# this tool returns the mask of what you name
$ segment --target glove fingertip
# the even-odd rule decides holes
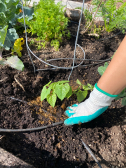
[[[79,105],[77,104],[73,104],[72,107],[77,107]]]

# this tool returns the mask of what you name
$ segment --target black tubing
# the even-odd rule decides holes
[[[59,122],[58,122],[45,126],[33,128],[21,129],[8,129],[0,128],[0,132],[5,133],[12,133],[25,132],[33,132],[40,131],[44,129],[52,127],[63,124],[65,122],[61,121]]]

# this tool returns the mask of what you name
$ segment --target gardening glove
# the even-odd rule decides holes
[[[64,121],[64,124],[67,125],[72,125],[81,123],[85,123],[90,121],[96,118],[104,112],[111,104],[112,100],[113,100],[119,95],[112,95],[108,93],[107,93],[99,88],[96,83],[94,88],[92,92],[90,94],[89,98],[83,102],[79,104],[75,104],[67,108],[66,112],[65,110],[65,116],[66,114],[69,118]]]

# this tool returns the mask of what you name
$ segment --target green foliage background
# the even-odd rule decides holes
[[[34,10],[33,19],[29,21],[26,17],[26,23],[29,27],[30,29],[27,31],[37,35],[39,43],[38,49],[42,48],[41,47],[41,46],[45,47],[47,41],[51,41],[51,45],[54,46],[55,49],[58,50],[59,46],[62,41],[63,36],[68,35],[66,36],[70,36],[68,30],[66,35],[66,30],[68,22],[68,17],[67,19],[64,15],[64,10],[63,12],[64,7],[60,5],[62,4],[61,3],[55,4],[54,0],[40,0],[40,1],[37,6],[36,4],[34,7]]]
[[[122,31],[122,33],[125,33],[126,27],[126,2],[123,2],[123,0],[103,0],[96,16],[98,17],[100,17],[98,16],[103,17],[105,25],[106,31],[110,32],[116,29],[118,29]],[[97,8],[101,1],[102,0],[93,0],[92,3],[92,4],[96,6],[93,10],[96,11]],[[117,6],[116,8],[118,2],[121,2],[122,4],[117,10]]]

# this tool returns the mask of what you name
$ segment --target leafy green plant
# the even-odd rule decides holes
[[[125,33],[126,25],[126,2],[123,2],[123,0],[109,0],[105,1],[99,0],[93,0],[92,3],[92,4],[96,6],[96,8],[94,8],[94,10],[95,12],[98,6],[100,2],[101,3],[100,8],[99,6],[98,12],[96,16],[101,16],[103,18],[106,30],[106,31],[110,32],[116,29],[118,29],[122,31],[122,33]],[[118,8],[118,10],[116,6],[118,2],[120,2],[123,4]]]
[[[47,42],[51,42],[51,46],[54,46],[55,50],[58,50],[59,46],[62,41],[63,36],[65,36],[69,37],[70,35],[71,34],[67,31],[66,33],[66,29],[68,24],[68,17],[67,19],[64,15],[64,10],[63,12],[64,7],[63,6],[62,7],[60,2],[56,4],[55,4],[54,0],[40,0],[40,2],[36,5],[34,6],[34,10],[33,19],[30,20],[30,22],[26,16],[26,23],[30,29],[27,30],[29,33],[36,34],[38,38],[37,39],[39,42],[39,49],[40,47],[40,46],[45,47]],[[18,20],[21,22],[24,20],[22,19]]]
[[[89,83],[86,85],[80,84],[82,83],[78,80],[77,79],[76,83],[80,85],[79,86],[76,90],[72,91],[72,89],[70,85],[69,86],[69,81],[60,81],[52,83],[51,82],[51,81],[44,86],[41,93],[41,101],[44,101],[42,100],[47,99],[47,102],[53,107],[54,107],[57,99],[57,96],[61,101],[65,98],[68,98],[72,96],[74,94],[78,95],[77,96],[77,100],[80,102],[83,101],[86,97],[88,93],[89,90],[93,90],[93,86],[90,84]]]
[[[69,84],[67,83],[70,81],[60,81],[52,83],[51,82],[51,81],[43,87],[41,94],[41,101],[42,101],[46,98],[49,104],[53,107],[54,107],[57,99],[57,97],[61,100],[62,100],[66,97],[68,97],[69,92],[73,91],[72,90]]]
[[[76,83],[80,86],[75,90],[74,89],[73,94],[76,94],[78,102],[79,101],[80,102],[84,100],[87,96],[88,95],[88,91],[91,90],[92,91],[94,87],[93,85],[92,87],[92,85],[88,83],[87,85],[84,85],[77,79]]]
[[[121,98],[122,98],[121,102],[123,106],[124,105],[125,107],[126,103],[126,88],[117,96],[116,100],[117,100]]]
[[[5,59],[2,56],[3,49],[4,50],[10,50],[10,48],[13,48],[12,51],[17,53],[20,57],[21,56],[21,52],[22,48],[19,42],[20,40],[20,39],[17,33],[15,28],[16,20],[19,16],[18,15],[20,11],[19,12],[20,7],[18,6],[19,4],[19,0],[0,0],[0,64],[3,65],[9,65],[9,66],[18,70],[23,70],[24,68],[24,66],[21,60],[15,55],[12,56]],[[18,41],[18,45],[17,43]]]
[[[102,66],[98,67],[98,71],[101,76],[102,76],[105,71],[106,70],[108,66],[108,62],[106,62],[105,61],[104,66]]]
[[[8,50],[13,46],[14,42],[18,37],[19,39],[17,32],[16,34],[16,30],[13,27],[13,22],[14,24],[13,20],[18,12],[19,12],[18,9],[17,4],[18,6],[19,0],[1,0],[0,3],[0,37],[1,35],[0,42],[0,48],[2,51],[4,47],[7,51]]]

